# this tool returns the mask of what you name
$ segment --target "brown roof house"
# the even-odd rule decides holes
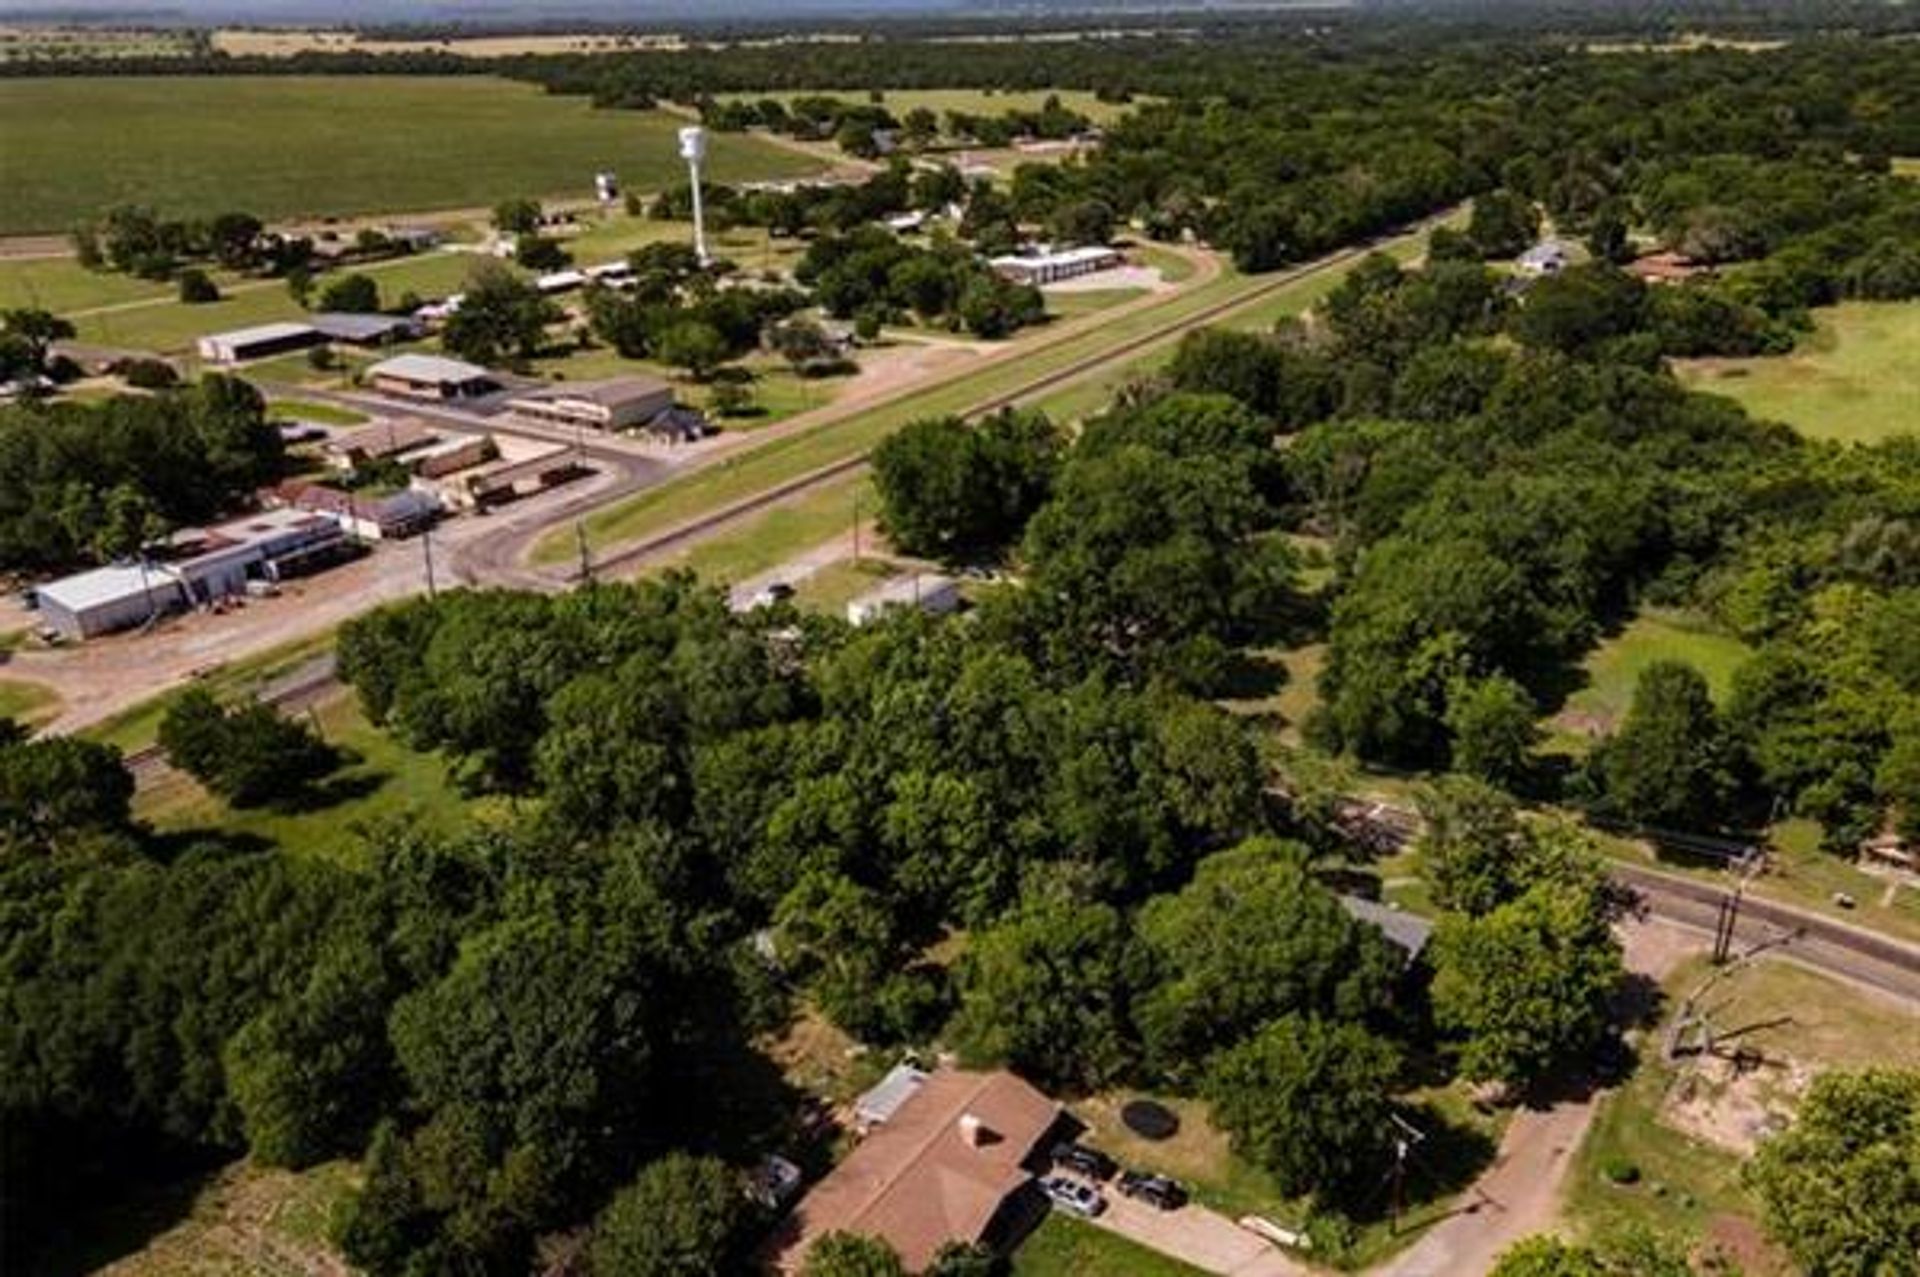
[[[1062,1114],[1060,1106],[1022,1080],[1006,1072],[979,1073],[943,1068],[924,1074],[843,1162],[806,1194],[773,1242],[772,1267],[779,1272],[797,1272],[809,1247],[828,1232],[844,1231],[878,1237],[891,1245],[911,1272],[927,1269],[941,1246],[952,1240],[1003,1246],[1015,1239],[1031,1196],[1023,1194]]]

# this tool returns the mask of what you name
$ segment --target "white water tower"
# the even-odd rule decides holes
[[[710,262],[705,238],[701,188],[701,167],[706,155],[706,131],[700,126],[690,126],[679,129],[679,146],[681,157],[687,162],[690,172],[696,255],[703,267]]]

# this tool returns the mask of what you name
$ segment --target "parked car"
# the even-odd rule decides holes
[[[1117,1163],[1108,1155],[1100,1151],[1075,1142],[1057,1144],[1051,1151],[1050,1158],[1053,1167],[1068,1169],[1095,1181],[1106,1181],[1118,1170]]]
[[[1162,1210],[1177,1210],[1188,1202],[1188,1193],[1179,1183],[1167,1177],[1126,1170],[1120,1177],[1118,1184],[1119,1191],[1131,1198],[1145,1202]]]
[[[1040,1180],[1040,1187],[1056,1208],[1086,1218],[1092,1218],[1102,1213],[1107,1208],[1107,1201],[1101,1193],[1089,1185],[1058,1175],[1050,1175]]]

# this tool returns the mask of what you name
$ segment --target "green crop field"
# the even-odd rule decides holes
[[[1870,442],[1898,434],[1920,432],[1920,302],[1854,302],[1816,311],[1817,328],[1789,355],[1749,359],[1692,361],[1682,366],[1681,375],[1690,387],[1732,397],[1757,417],[1786,422],[1810,437],[1851,442]]]
[[[120,202],[142,202],[169,216],[202,216],[238,207],[268,218],[486,206],[515,195],[590,194],[595,171],[612,170],[631,189],[656,189],[681,177],[674,132],[685,120],[661,111],[594,110],[583,98],[548,96],[537,87],[488,77],[157,77],[21,79],[0,83],[0,171],[8,174],[6,198],[0,202],[0,233],[59,231]],[[722,182],[801,175],[818,167],[806,157],[752,137],[713,137],[708,172]]]

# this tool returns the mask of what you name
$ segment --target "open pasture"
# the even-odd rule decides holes
[[[1920,302],[1852,302],[1815,311],[1816,327],[1792,353],[1782,356],[1687,361],[1680,374],[1690,388],[1732,397],[1756,417],[1786,422],[1810,437],[1847,442],[1872,442],[1898,434],[1920,431]]]
[[[138,77],[21,79],[0,83],[0,171],[9,175],[7,199],[0,203],[0,234],[59,231],[122,202],[146,203],[167,216],[204,216],[238,207],[270,219],[488,206],[510,196],[590,195],[596,171],[613,170],[629,189],[654,190],[683,176],[674,133],[686,121],[668,112],[596,110],[582,98],[548,96],[536,86],[486,77],[292,77]],[[799,176],[817,167],[804,156],[755,138],[733,134],[712,139],[708,172],[720,182]]]

